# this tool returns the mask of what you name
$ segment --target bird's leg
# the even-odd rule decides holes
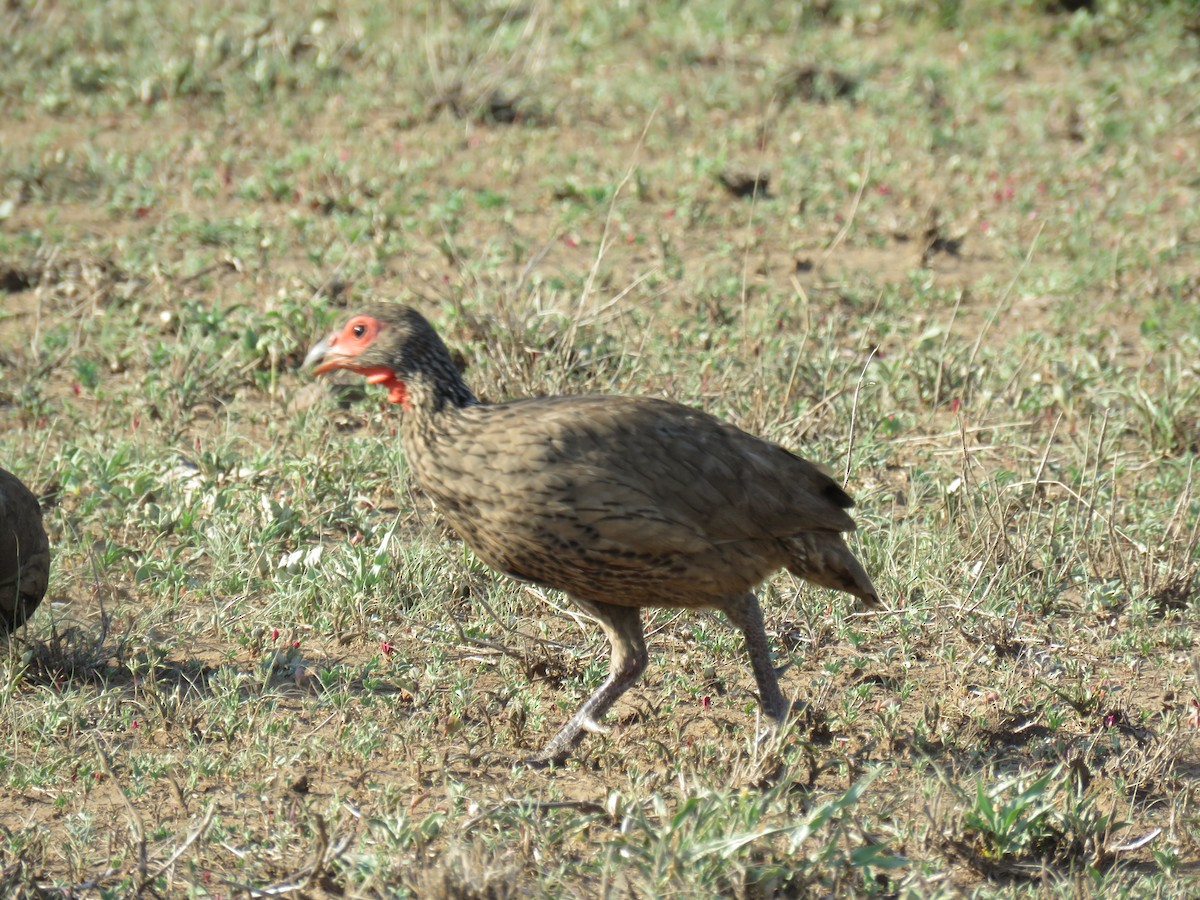
[[[647,666],[648,658],[639,609],[583,600],[572,597],[572,601],[583,611],[597,620],[606,633],[611,646],[610,670],[607,678],[545,747],[540,758],[542,762],[557,762],[565,759],[586,731],[604,731],[598,721],[617,699],[635,683]]]
[[[743,632],[749,657],[758,688],[761,706],[764,713],[777,721],[783,721],[790,706],[779,688],[777,672],[773,666],[770,648],[767,640],[761,608],[754,594],[748,593],[742,597],[728,602],[722,607],[730,621]]]

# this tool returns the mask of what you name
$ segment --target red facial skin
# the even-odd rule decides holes
[[[360,315],[349,320],[341,331],[327,339],[324,359],[313,371],[316,376],[340,367],[364,375],[368,384],[379,384],[388,388],[388,401],[399,404],[404,408],[408,408],[408,393],[405,385],[390,368],[383,366],[361,366],[355,364],[354,359],[377,338],[385,324],[370,316]]]

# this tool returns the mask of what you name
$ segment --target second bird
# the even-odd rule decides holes
[[[600,731],[599,719],[642,674],[648,661],[640,614],[641,607],[715,608],[743,632],[763,711],[777,721],[789,711],[773,665],[755,587],[781,567],[815,584],[848,592],[873,607],[880,603],[873,584],[841,535],[854,529],[849,495],[816,465],[700,411],[665,400],[616,396],[565,396],[480,404],[463,381],[439,335],[416,310],[395,304],[362,309],[309,351],[305,364],[319,374],[343,367],[387,388],[391,400],[402,405],[401,441],[416,482],[430,495],[455,530],[486,564],[515,578],[561,590],[604,629],[612,648],[609,676],[544,748],[541,759],[560,762],[588,731]]]

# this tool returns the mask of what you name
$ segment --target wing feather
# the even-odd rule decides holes
[[[509,528],[582,527],[589,538],[617,547],[630,547],[644,553],[695,554],[714,544],[783,538],[801,533],[852,531],[855,523],[845,511],[853,502],[819,466],[702,412],[667,401],[644,398],[585,396],[544,398],[466,408],[453,426],[457,463],[452,474],[454,495],[474,508],[476,515],[501,517]],[[519,508],[496,510],[497,497],[518,498]]]

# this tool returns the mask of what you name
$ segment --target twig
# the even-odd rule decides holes
[[[983,324],[974,344],[966,366],[968,373],[973,369],[974,362],[987,332],[998,320],[1011,295],[1016,284],[1031,260],[1038,240],[1045,226],[1044,220],[1033,238],[1027,251],[1020,265]]]
[[[1063,416],[1061,411],[1056,418],[1050,433],[1046,440],[1042,457],[1035,474],[1034,479],[1035,486],[1042,484],[1042,477],[1046,468],[1053,443]]]
[[[855,387],[852,405],[849,440],[846,457],[846,462],[843,480],[843,488],[849,483],[852,455],[855,443],[855,433],[860,389],[868,368],[878,349],[873,346]]]
[[[1110,532],[1110,538],[1121,537],[1131,546],[1140,552],[1144,552],[1145,546],[1115,526],[1113,515],[1106,516],[1074,489],[1062,481],[1055,479],[1047,479],[1038,481],[1031,480],[1015,482],[1005,485],[1005,489],[1011,491],[1032,485],[1036,487],[1045,487],[1052,486],[1060,488],[1066,492],[1092,514],[1098,516],[1104,521]],[[1115,508],[1115,503],[1109,506]]]
[[[322,816],[316,814],[317,837],[314,858],[288,881],[264,887],[257,887],[227,879],[222,879],[223,883],[244,892],[251,897],[275,897],[293,894],[306,894],[314,882],[327,870],[330,865],[345,853],[355,838],[352,832],[330,847],[328,827]]]
[[[510,799],[497,804],[486,811],[478,814],[461,825],[461,831],[465,833],[481,822],[498,813],[512,809],[544,812],[562,809],[570,809],[599,814],[606,814],[607,810],[604,805],[595,801],[534,801],[518,799]]]
[[[952,432],[944,432],[940,434],[934,434],[899,436],[890,440],[892,444],[898,444],[928,442],[938,442],[950,439],[960,439],[962,433],[969,434],[984,431],[995,431],[1003,429],[1026,429],[1032,425],[1034,421],[1017,421],[1015,422],[989,423],[984,425],[972,426],[964,426],[961,432],[957,429]],[[959,452],[956,448],[954,452]]]
[[[551,641],[532,634],[526,633],[515,627],[504,622],[489,603],[483,597],[472,597],[471,601],[483,607],[486,612],[505,632],[533,642],[545,647],[552,647],[556,649],[562,649],[564,645],[560,643]],[[501,649],[500,645],[494,645],[484,641],[465,638],[460,624],[456,623],[460,637],[482,646],[488,646],[494,649]]]
[[[129,815],[130,820],[129,824],[136,848],[137,864],[137,875],[135,881],[135,893],[140,895],[149,882],[148,869],[147,846],[144,823],[121,786],[108,757],[101,746],[98,739],[93,735],[92,740],[103,772],[112,780]]]
[[[47,882],[36,882],[35,884],[40,896],[61,896],[65,898],[72,898],[81,893],[88,892],[98,889],[109,879],[118,874],[118,869],[110,867],[99,875],[87,881],[68,885],[64,885]]]
[[[959,289],[953,309],[939,350],[937,374],[934,387],[933,402],[933,408],[936,409],[940,402],[941,390],[947,353],[947,346],[962,303],[966,292],[964,289]]]
[[[817,266],[819,268],[823,267],[836,248],[842,243],[847,236],[855,220],[864,191],[869,179],[872,159],[872,149],[868,148],[859,184],[846,221],[833,240],[823,252]]]
[[[206,834],[212,822],[217,804],[213,803],[208,808],[200,824],[188,836],[185,840],[167,860],[160,865],[150,877],[151,882],[165,874],[192,845]]]
[[[608,243],[617,201],[623,189],[632,177],[637,167],[637,160],[651,126],[656,116],[658,108],[657,104],[649,113],[641,134],[631,154],[631,161],[624,175],[617,185],[610,200],[595,260],[589,271],[586,282],[576,305],[576,315],[568,332],[567,346],[573,346],[577,319],[593,289],[603,257],[608,247]]]
[[[1141,837],[1126,842],[1110,844],[1106,849],[1111,853],[1130,852],[1139,849],[1153,841],[1162,834],[1163,829],[1160,827],[1155,827]]]

